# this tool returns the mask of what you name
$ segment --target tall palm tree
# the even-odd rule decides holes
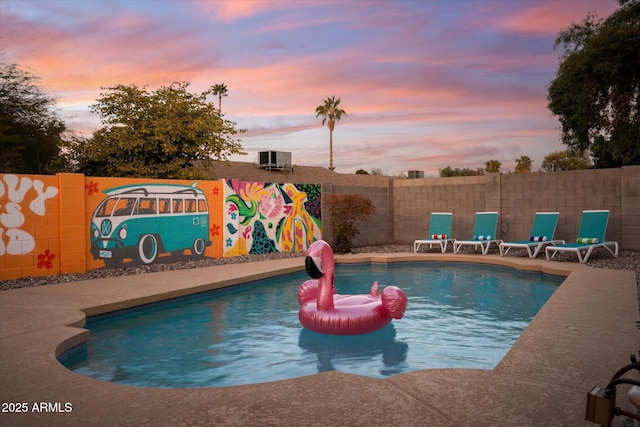
[[[213,93],[214,95],[218,95],[219,99],[219,112],[221,115],[221,100],[223,96],[228,96],[228,91],[227,86],[223,83],[221,84],[215,84],[213,87]]]
[[[322,123],[323,127],[327,123],[330,133],[330,160],[329,169],[333,171],[334,169],[333,165],[332,142],[332,136],[335,125],[346,113],[343,109],[338,108],[341,100],[339,97],[337,101],[334,96],[324,100],[324,104],[320,105],[316,108],[316,118],[322,116]]]
[[[502,163],[497,160],[491,160],[487,162],[486,161],[485,168],[487,173],[498,173],[500,172],[501,164]]]
[[[522,155],[520,158],[516,159],[516,164],[515,171],[518,173],[528,173],[531,171],[532,165],[532,160],[527,156]]]

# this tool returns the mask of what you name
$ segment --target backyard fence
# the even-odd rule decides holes
[[[81,174],[33,175],[0,174],[0,281],[23,277],[83,272],[95,269],[169,261],[173,259],[236,256],[249,253],[302,252],[316,239],[332,240],[331,219],[322,208],[322,197],[328,194],[356,193],[372,199],[376,209],[371,219],[361,227],[353,246],[410,244],[417,239],[426,237],[431,212],[453,212],[452,238],[471,239],[475,212],[494,211],[499,213],[499,239],[520,240],[527,238],[536,212],[551,211],[560,213],[556,238],[571,241],[576,238],[582,211],[592,209],[610,209],[607,239],[619,242],[622,250],[640,250],[640,165],[615,169],[517,174],[491,174],[467,177],[405,179],[329,174],[322,183],[312,183],[293,174],[286,175],[297,183],[274,183],[233,179],[192,181],[86,177]]]
[[[624,168],[559,172],[515,174],[490,174],[466,177],[407,179],[389,179],[385,185],[358,187],[323,184],[323,195],[338,193],[357,193],[373,199],[377,211],[371,221],[363,225],[355,241],[354,246],[390,244],[411,244],[414,240],[426,237],[429,227],[428,223],[431,212],[453,212],[452,234],[455,239],[472,239],[475,212],[494,211],[499,213],[498,238],[505,240],[521,240],[527,238],[536,212],[551,211],[560,213],[556,234],[556,238],[571,241],[576,239],[582,211],[592,209],[610,209],[607,239],[619,242],[623,250],[640,250],[640,166],[629,166]],[[330,239],[331,231],[327,226],[330,220],[326,215],[323,219],[325,236]]]

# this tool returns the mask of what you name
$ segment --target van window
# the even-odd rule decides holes
[[[185,211],[188,213],[192,213],[196,212],[196,208],[197,208],[195,199],[186,199],[185,202]]]
[[[171,211],[171,200],[167,198],[160,198],[159,201],[159,213],[162,214],[169,214]]]
[[[204,199],[199,199],[198,202],[198,212],[205,212],[207,211],[207,207],[206,202]]]
[[[95,213],[95,217],[109,217],[113,211],[113,209],[116,203],[117,199],[111,198],[107,198],[109,199],[104,200],[100,206],[96,209]]]
[[[115,205],[115,208],[113,212],[113,216],[129,216],[132,214],[133,210],[136,200],[135,198],[120,198]]]
[[[176,213],[182,213],[183,211],[183,200],[181,199],[174,199],[173,202],[173,212]]]
[[[156,212],[156,200],[154,197],[153,199],[149,198],[141,198],[140,200],[139,198],[138,210],[138,214],[155,214]]]

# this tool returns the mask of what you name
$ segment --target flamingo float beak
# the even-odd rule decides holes
[[[318,256],[306,256],[305,261],[305,267],[308,274],[312,279],[319,279],[323,276],[321,258]]]

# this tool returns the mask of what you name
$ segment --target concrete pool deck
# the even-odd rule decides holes
[[[84,329],[85,317],[143,304],[304,269],[302,257],[73,282],[0,292],[0,426],[86,425],[98,426],[115,425],[149,426],[166,425],[273,425],[498,426],[595,426],[584,420],[586,394],[594,385],[605,387],[614,373],[629,362],[629,356],[640,351],[640,332],[635,325],[639,317],[636,277],[633,271],[596,269],[582,264],[513,257],[423,253],[419,254],[367,254],[336,256],[336,262],[448,261],[489,263],[568,276],[494,370],[440,369],[411,372],[383,380],[333,372],[264,384],[202,389],[160,389],[131,387],[95,380],[67,370],[55,359],[58,354],[88,339],[89,332]],[[626,396],[627,386],[619,386],[616,404],[630,410]],[[623,417],[616,417],[613,425],[622,425]]]

